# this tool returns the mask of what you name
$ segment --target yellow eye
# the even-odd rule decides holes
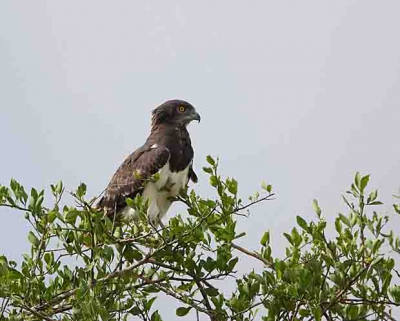
[[[186,109],[185,106],[179,106],[178,110],[180,110],[178,111],[182,113],[185,112]]]

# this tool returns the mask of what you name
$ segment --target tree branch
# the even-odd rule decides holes
[[[322,313],[323,315],[341,300],[342,298],[347,292],[354,283],[360,278],[363,273],[369,269],[370,265],[367,265],[358,272],[348,283],[342,290],[338,292],[334,299],[323,309]],[[308,321],[312,321],[314,318],[315,317],[310,317],[312,318]],[[377,264],[379,262],[378,260]]]
[[[204,288],[201,283],[198,279],[195,279],[195,281],[197,285],[204,300],[204,303],[210,313],[212,313],[213,310],[210,303],[208,299],[208,297],[207,293],[206,293]],[[212,315],[210,315],[210,320],[213,321],[214,319]]]
[[[34,308],[28,307],[30,306],[22,305],[15,305],[15,306],[23,309],[40,318],[43,320],[50,321],[56,321],[43,313]]]
[[[255,252],[250,251],[234,243],[231,243],[232,247],[237,250],[245,254],[254,258],[255,258],[263,263],[267,266],[271,268],[273,268],[273,265],[265,259],[260,256],[260,255]]]

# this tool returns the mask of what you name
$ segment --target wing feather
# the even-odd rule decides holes
[[[168,148],[161,146],[141,147],[125,159],[113,176],[105,192],[105,194],[98,203],[97,207],[104,210],[106,215],[109,215],[119,211],[126,206],[125,199],[128,197],[133,198],[139,193],[143,191],[146,182],[151,176],[155,174],[168,162],[170,155]]]
[[[192,182],[197,183],[198,183],[198,178],[195,172],[194,171],[192,163],[189,168],[189,178],[190,178]]]

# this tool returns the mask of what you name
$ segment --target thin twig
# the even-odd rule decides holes
[[[43,313],[39,311],[38,311],[34,308],[29,307],[24,305],[15,305],[15,306],[23,309],[40,318],[47,321],[55,321],[55,320],[49,317]]]
[[[255,258],[263,263],[267,266],[271,268],[273,268],[273,265],[265,259],[259,255],[255,252],[250,251],[234,243],[231,243],[232,247],[237,250],[245,254],[254,258]]]
[[[153,284],[156,288],[168,295],[169,295],[182,302],[191,306],[197,310],[198,311],[206,314],[210,316],[211,317],[213,316],[212,313],[193,302],[193,300],[188,300],[188,298],[185,298],[180,296],[174,292],[169,289],[158,284]],[[140,276],[138,277],[147,282],[148,282],[148,279],[147,278],[143,276]]]
[[[0,320],[3,319],[5,312],[7,308],[8,304],[10,300],[10,298],[9,296],[6,300],[4,297],[2,307],[2,311]]]
[[[197,278],[195,281],[197,285],[204,300],[204,303],[210,313],[214,312],[209,301],[208,296],[204,288],[201,283]],[[210,314],[210,319],[211,321],[213,320],[213,316],[211,315]]]
[[[15,204],[15,205],[8,204],[4,203],[0,203],[0,207],[6,207],[16,209],[23,211],[29,212],[32,213],[32,212],[33,211],[28,208],[21,207]]]
[[[378,301],[367,299],[362,298],[360,299],[351,299],[345,298],[340,301],[340,302],[344,303],[348,303],[352,304],[359,305],[367,303],[371,305],[387,305],[400,306],[400,304],[390,300],[378,300]]]
[[[300,307],[304,304],[300,302],[298,302],[297,307],[296,305],[295,311],[294,311],[290,320],[290,321],[294,321],[296,320],[296,316],[297,314],[300,309]]]

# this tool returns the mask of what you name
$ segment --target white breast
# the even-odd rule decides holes
[[[185,167],[187,168],[182,171],[178,172],[171,172],[169,162],[160,170],[160,179],[157,183],[157,188],[162,189],[164,188],[169,189],[169,196],[174,197],[179,196],[180,190],[186,186],[188,182],[188,178],[189,166]]]
[[[189,166],[181,172],[171,172],[169,162],[159,171],[159,179],[155,182],[148,182],[143,192],[142,196],[146,199],[150,200],[148,211],[147,213],[151,223],[156,226],[171,206],[171,202],[168,198],[178,196],[182,188],[185,188],[188,182],[188,178]],[[128,220],[135,219],[137,216],[134,210],[128,207],[126,207],[122,212],[124,219]]]

